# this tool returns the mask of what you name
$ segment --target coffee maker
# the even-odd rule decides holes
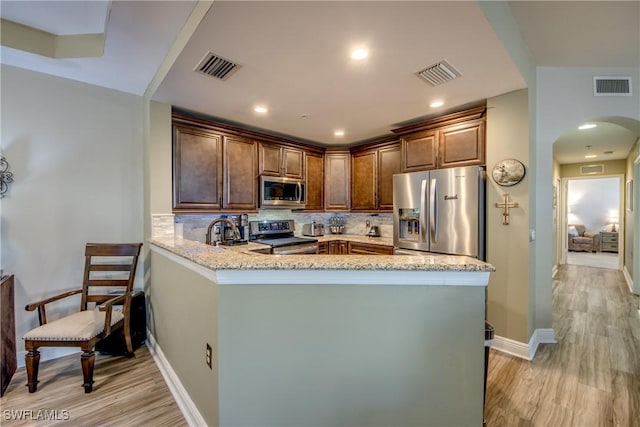
[[[232,215],[224,215],[221,217],[225,217],[228,219],[235,225],[238,231],[240,236],[239,240],[243,242],[247,242],[249,233],[248,218],[248,214],[236,214]],[[224,240],[234,240],[234,236],[232,228],[228,225],[223,223],[219,225],[221,225],[221,235],[224,236]]]

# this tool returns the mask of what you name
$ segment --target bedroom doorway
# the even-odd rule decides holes
[[[589,176],[564,178],[562,187],[565,193],[563,227],[565,239],[563,252],[565,264],[584,265],[593,267],[622,270],[623,227],[624,223],[621,217],[624,213],[621,196],[622,192],[623,176],[606,176],[598,177]]]

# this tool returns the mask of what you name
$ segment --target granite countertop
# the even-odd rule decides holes
[[[347,255],[343,256],[329,255],[279,255],[261,254],[253,251],[268,247],[257,243],[235,246],[214,247],[203,243],[172,237],[158,237],[150,240],[151,244],[212,270],[366,270],[409,271],[434,271],[487,272],[496,271],[492,265],[471,257],[443,255],[427,253],[418,256],[408,255]],[[338,235],[317,236],[319,241],[346,240],[382,244],[392,246],[391,238],[369,238],[365,236]]]

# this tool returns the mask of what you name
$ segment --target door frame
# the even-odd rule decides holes
[[[612,174],[610,175],[589,175],[583,176],[561,177],[561,183],[562,193],[561,198],[562,202],[561,217],[561,226],[558,232],[558,238],[562,240],[562,250],[560,260],[560,264],[566,264],[568,249],[568,184],[569,180],[603,179],[612,178],[617,178],[619,182],[618,189],[619,198],[618,229],[618,270],[623,270],[625,254],[624,251],[625,246],[624,242],[625,230],[625,217],[626,213],[624,204],[625,188],[626,183],[624,174]]]

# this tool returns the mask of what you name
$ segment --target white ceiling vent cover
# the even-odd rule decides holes
[[[229,60],[210,52],[208,52],[193,70],[225,81],[232,73],[240,67],[239,65],[234,63]]]
[[[594,96],[632,96],[631,77],[594,77]]]
[[[580,174],[583,175],[588,175],[603,174],[604,172],[604,165],[602,164],[596,164],[592,165],[580,166]]]
[[[431,65],[420,71],[417,74],[431,84],[431,85],[436,86],[444,83],[454,79],[461,76],[461,73],[455,69],[455,68],[445,61],[442,61],[435,64]]]

